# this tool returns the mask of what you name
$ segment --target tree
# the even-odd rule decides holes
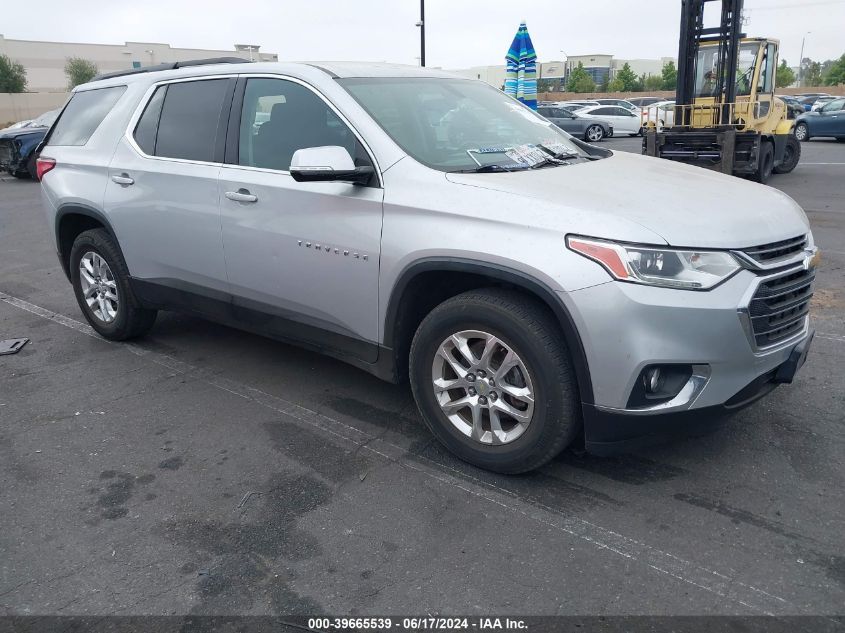
[[[788,65],[786,60],[782,60],[776,72],[776,87],[781,88],[791,86],[795,81],[795,74]]]
[[[615,78],[609,82],[608,87],[608,92],[624,92],[625,88],[624,84],[619,78]]]
[[[644,90],[649,92],[656,91],[663,89],[664,84],[664,80],[661,76],[653,75],[649,75],[644,82]]]
[[[72,89],[78,85],[91,81],[99,72],[96,64],[83,58],[73,57],[66,60],[64,71],[68,79],[68,89]]]
[[[0,55],[0,92],[9,93],[20,93],[25,91],[27,82],[25,69],[22,64],[15,62],[5,55]]]
[[[830,86],[836,86],[841,84],[845,84],[845,53],[840,58],[832,63],[828,69],[824,77],[824,84]]]
[[[822,79],[822,67],[820,63],[812,61],[810,58],[806,58],[802,61],[801,70],[801,86],[817,86],[821,85]]]
[[[571,71],[567,84],[567,91],[578,93],[595,92],[596,86],[594,81],[586,71],[583,66],[583,63],[579,62],[577,67]]]
[[[674,61],[668,61],[663,67],[661,72],[662,84],[662,90],[677,90],[677,69]]]
[[[621,69],[617,72],[616,79],[620,80],[624,86],[624,91],[629,92],[637,91],[639,80],[636,74],[632,70],[627,62],[626,62]]]

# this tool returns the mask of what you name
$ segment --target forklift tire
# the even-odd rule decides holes
[[[771,143],[765,141],[761,144],[757,170],[752,176],[752,179],[762,184],[766,183],[771,175],[773,170],[774,156],[774,151]]]
[[[791,173],[797,165],[801,156],[801,143],[792,135],[788,135],[786,143],[782,162],[773,169],[774,173],[781,174]]]

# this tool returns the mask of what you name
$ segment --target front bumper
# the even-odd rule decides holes
[[[723,404],[645,415],[640,415],[587,404],[582,405],[585,430],[585,447],[588,452],[597,455],[610,455],[639,448],[668,437],[694,434],[710,430],[718,426],[731,414],[748,406],[769,393],[780,384],[790,383],[805,361],[815,333],[812,329],[799,343],[793,346],[786,361],[774,369],[754,379]]]
[[[789,381],[806,356],[806,348],[813,335],[806,317],[800,330],[777,344],[760,350],[749,333],[745,310],[761,276],[744,269],[713,290],[702,292],[682,291],[621,282],[611,282],[560,295],[570,313],[581,336],[592,385],[593,401],[583,403],[585,435],[588,450],[599,453],[620,442],[627,445],[636,439],[666,432],[691,430],[703,423],[713,422],[767,394],[781,382]],[[642,380],[643,370],[651,365],[689,365],[693,373],[676,398],[651,407],[631,407],[632,395]]]
[[[0,141],[0,171],[6,171],[13,174],[23,170],[25,168],[21,164],[21,158],[17,144],[12,140],[6,140],[4,139]]]

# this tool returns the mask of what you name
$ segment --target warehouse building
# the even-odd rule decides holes
[[[278,61],[278,54],[260,52],[260,45],[248,44],[237,44],[230,50],[175,48],[166,43],[130,42],[118,45],[82,43],[38,41],[9,39],[0,34],[0,53],[23,65],[27,73],[27,90],[33,92],[64,92],[67,88],[68,80],[64,72],[66,60],[74,56],[94,62],[101,73],[105,73],[163,63],[215,57],[235,56],[256,61]]]

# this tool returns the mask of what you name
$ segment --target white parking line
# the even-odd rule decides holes
[[[131,343],[119,343],[131,352],[178,373],[187,374],[212,386],[321,430],[420,474],[585,541],[598,548],[641,563],[655,571],[766,615],[801,613],[801,608],[778,596],[744,583],[729,575],[712,570],[616,532],[542,504],[526,501],[512,492],[419,455],[410,460],[406,448],[320,413],[241,383],[220,377],[168,356]],[[106,342],[88,325],[18,298],[0,292],[0,300],[15,307]]]

